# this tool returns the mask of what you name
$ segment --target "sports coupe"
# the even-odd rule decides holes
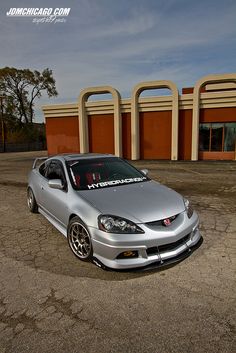
[[[201,244],[202,238],[199,231],[199,219],[189,201],[173,190],[149,178],[147,169],[139,170],[124,160],[113,155],[87,153],[89,154],[68,154],[36,159],[29,174],[27,193],[27,199],[29,210],[34,213],[39,212],[61,232],[68,239],[68,243],[73,253],[82,261],[91,261],[100,267],[120,270],[138,268],[146,269],[165,265],[182,260]]]

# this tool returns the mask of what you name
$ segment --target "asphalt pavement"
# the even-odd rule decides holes
[[[27,174],[35,157],[46,155],[46,152],[0,154],[0,353],[106,353],[110,352],[135,353],[234,353],[236,345],[235,334],[236,283],[235,279],[236,259],[236,162],[182,162],[140,161],[133,163],[139,168],[149,168],[151,177],[178,191],[190,199],[200,216],[201,224],[200,228],[204,242],[192,255],[180,263],[166,269],[143,272],[108,272],[100,269],[93,264],[80,262],[71,252],[64,237],[39,214],[32,214],[27,210],[26,197]]]

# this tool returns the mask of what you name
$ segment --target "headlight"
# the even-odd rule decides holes
[[[144,232],[139,226],[132,222],[126,219],[111,215],[100,215],[98,218],[98,226],[100,230],[110,233],[122,233],[131,234],[144,233]]]
[[[193,214],[193,209],[190,203],[190,201],[184,198],[184,202],[186,211],[189,219],[190,218],[191,218]]]

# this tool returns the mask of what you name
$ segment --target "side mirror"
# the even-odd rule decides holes
[[[63,189],[63,185],[61,179],[53,179],[49,180],[48,184],[50,188],[62,190]]]
[[[141,169],[141,171],[146,177],[148,175],[149,171],[148,169]]]

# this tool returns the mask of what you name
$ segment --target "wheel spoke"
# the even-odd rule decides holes
[[[28,203],[31,208],[32,205],[32,194],[30,190],[28,193]]]
[[[90,245],[88,244],[84,244],[84,248],[87,254],[88,252],[89,254],[90,249]]]
[[[86,228],[81,224],[77,222],[72,224],[70,227],[68,240],[71,247],[73,251],[79,258],[84,259],[88,258],[91,252],[92,247],[91,246],[91,242],[90,237]]]

